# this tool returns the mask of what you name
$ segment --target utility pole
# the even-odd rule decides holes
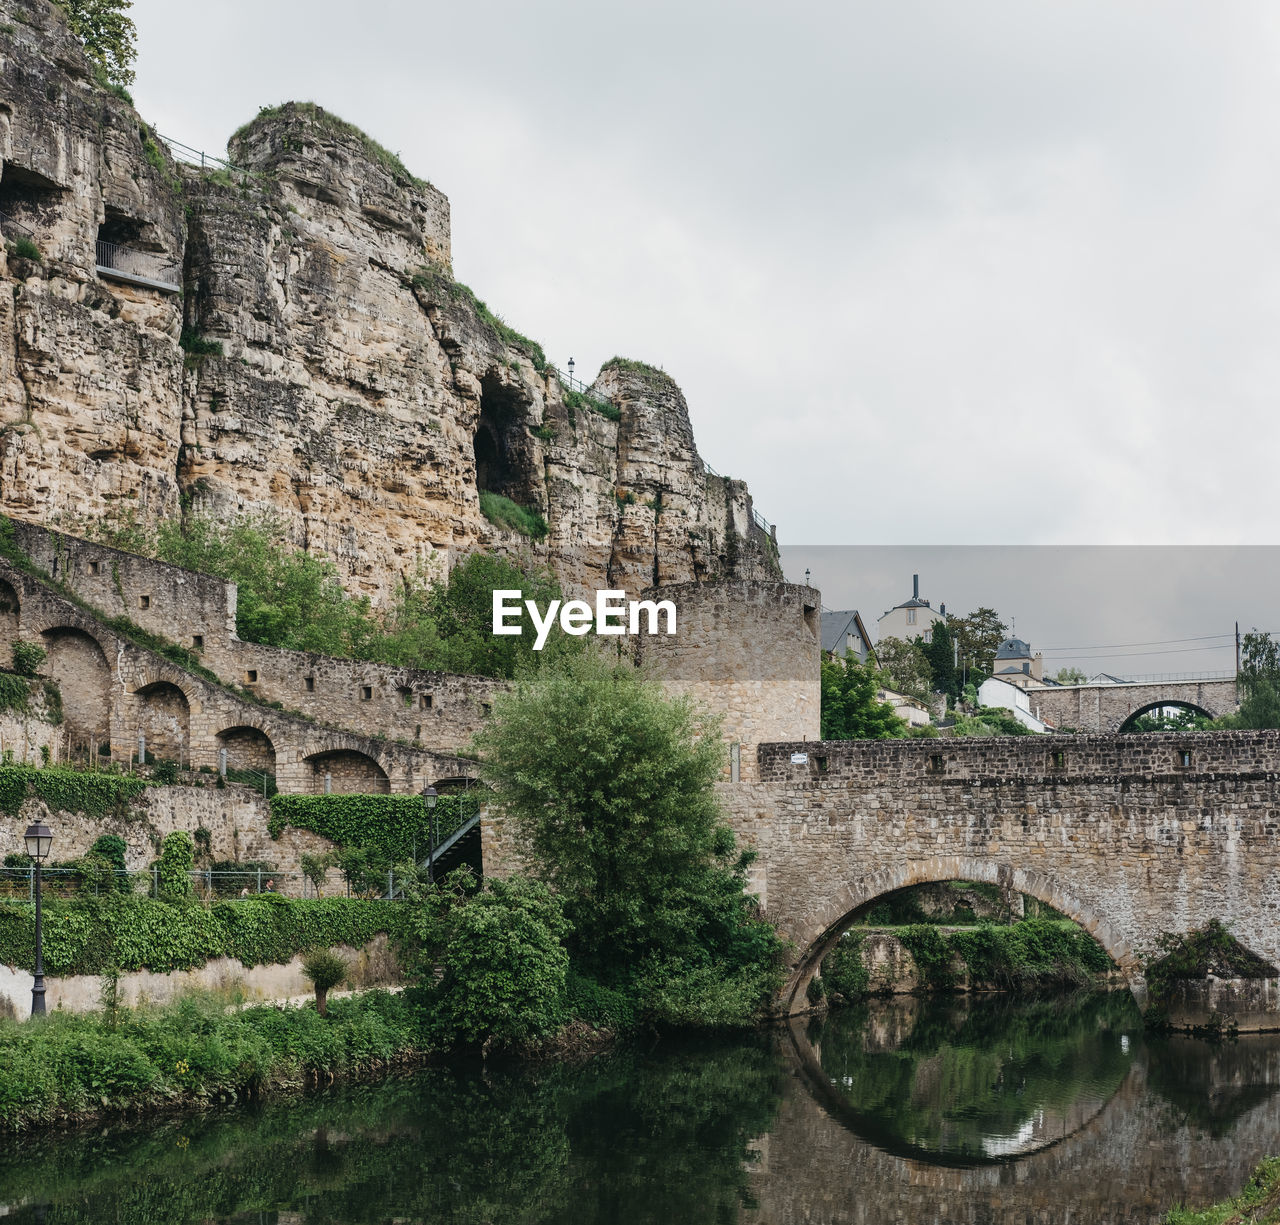
[[[1237,679],[1239,675],[1240,667],[1241,640],[1238,620],[1235,623],[1235,668]]]

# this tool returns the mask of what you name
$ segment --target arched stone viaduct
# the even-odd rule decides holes
[[[1238,709],[1239,703],[1236,679],[1213,680],[1049,687],[1029,690],[1027,694],[1032,712],[1055,728],[1072,730],[1078,733],[1116,733],[1129,719],[1167,705],[1184,706],[1214,719]]]
[[[224,750],[230,767],[272,774],[280,791],[293,792],[413,792],[439,781],[475,777],[476,763],[454,755],[334,727],[246,698],[135,643],[42,581],[0,561],[0,649],[19,638],[41,644],[49,655],[40,670],[57,681],[61,692],[71,745],[109,745],[113,761],[130,761],[143,735],[149,754],[198,768],[216,769]]]
[[[1164,931],[1184,932],[1217,918],[1228,923],[1241,942],[1273,964],[1280,962],[1280,731],[1115,736],[770,743],[757,748],[758,781],[719,787],[736,831],[760,853],[752,885],[794,952],[780,1006],[791,1013],[805,1007],[805,989],[823,957],[860,909],[881,896],[918,883],[952,879],[982,880],[1037,897],[1079,922],[1099,940],[1144,1002],[1143,957]]]

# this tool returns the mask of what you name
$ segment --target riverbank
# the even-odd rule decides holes
[[[1280,1225],[1280,1157],[1272,1157],[1260,1163],[1249,1184],[1241,1194],[1228,1201],[1200,1209],[1176,1208],[1165,1217],[1165,1225]]]
[[[439,1051],[424,1040],[418,1011],[405,994],[377,990],[332,1001],[325,1019],[310,1005],[299,1007],[258,1006],[229,1011],[225,1003],[211,996],[189,996],[170,1007],[94,1015],[52,1014],[37,1023],[0,1023],[0,1129],[14,1130],[87,1121],[106,1115],[125,1115],[254,1100],[271,1093],[422,1062]]]

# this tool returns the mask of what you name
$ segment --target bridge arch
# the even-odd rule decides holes
[[[1132,724],[1140,717],[1165,708],[1179,708],[1210,719],[1219,717],[1207,708],[1192,701],[1178,698],[1164,698],[1147,704],[1131,711],[1115,728],[1116,734],[1132,734]]]
[[[964,880],[990,883],[1037,898],[1072,919],[1096,939],[1128,980],[1140,1006],[1146,998],[1139,959],[1111,923],[1043,873],[1013,867],[988,857],[946,856],[911,861],[851,879],[812,916],[804,931],[787,933],[804,952],[794,964],[778,1000],[782,1012],[789,1015],[806,1010],[808,986],[829,951],[849,927],[860,910],[880,898],[919,884]]]

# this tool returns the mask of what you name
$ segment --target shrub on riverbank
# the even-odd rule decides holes
[[[18,1130],[84,1115],[180,1103],[192,1104],[253,1098],[274,1086],[292,1086],[311,1078],[372,1070],[425,1053],[413,1010],[402,996],[376,991],[333,1002],[325,1019],[311,1006],[300,1008],[259,1007],[229,1012],[219,1003],[193,995],[168,1008],[121,1012],[114,1026],[101,1016],[57,1014],[32,1023],[0,1022],[0,1127]]]
[[[1256,1169],[1249,1184],[1239,1196],[1225,1202],[1202,1209],[1175,1208],[1165,1216],[1165,1225],[1263,1225],[1280,1225],[1280,1157],[1272,1157],[1263,1161]]]

